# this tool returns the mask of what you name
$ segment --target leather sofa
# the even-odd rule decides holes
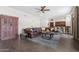
[[[31,38],[38,36],[39,34],[40,36],[41,30],[41,28],[26,28],[25,31],[30,39]]]

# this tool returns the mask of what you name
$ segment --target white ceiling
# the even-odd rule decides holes
[[[37,9],[40,9],[40,6],[8,6],[10,7],[24,12],[27,13],[37,16],[41,16],[44,15],[42,16],[52,18],[56,17],[63,16],[67,14],[71,11],[72,7],[73,6],[51,6],[45,7],[51,10],[49,11],[47,11],[44,13],[39,12]]]

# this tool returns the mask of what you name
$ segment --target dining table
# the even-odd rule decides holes
[[[51,40],[54,34],[54,32],[42,32],[41,35],[42,33],[42,38],[47,36],[48,35],[49,35],[49,39],[47,40]]]

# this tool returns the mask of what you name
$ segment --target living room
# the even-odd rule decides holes
[[[7,22],[7,23],[8,24],[4,24],[7,26],[2,26],[1,36],[1,40],[2,42],[3,40],[3,44],[1,41],[2,46],[4,45],[4,42],[11,42],[10,45],[10,47],[8,43],[6,43],[6,45],[8,48],[9,49],[11,48],[12,49],[11,51],[77,51],[74,49],[71,50],[72,47],[68,48],[68,47],[72,45],[67,46],[68,41],[69,42],[72,42],[73,34],[72,18],[72,14],[75,8],[76,7],[70,6],[0,6],[0,12],[1,16],[0,16],[3,20],[3,18],[7,19],[12,19],[10,18],[14,19],[17,18],[17,21],[15,21],[17,22],[13,21],[10,21],[10,25],[9,22]],[[12,37],[16,37],[17,35],[17,40],[18,38],[20,42],[18,43],[17,42],[16,40],[10,40],[13,39],[10,35],[12,35]],[[61,47],[62,45],[63,47],[63,43],[61,43],[59,44],[60,41],[66,43],[66,45],[62,50]],[[19,48],[18,46],[19,43],[21,44],[23,45],[19,45]],[[13,44],[15,41],[15,45]],[[15,48],[14,49],[14,50],[12,48],[11,47]],[[35,45],[36,45],[38,46],[35,47]],[[38,47],[39,45],[40,47],[40,48]],[[8,21],[9,21],[10,20],[6,20]],[[12,24],[17,24],[15,25]],[[12,26],[13,26],[13,30],[12,27]],[[5,28],[6,30],[3,29]],[[5,36],[4,34],[5,31]],[[64,41],[67,40],[66,42]],[[0,50],[3,51],[5,50]],[[6,23],[6,22],[3,22],[5,23]],[[34,46],[32,46],[33,44]],[[61,46],[59,46],[60,44]],[[24,43],[25,42],[27,43]],[[33,48],[35,49],[32,49]]]

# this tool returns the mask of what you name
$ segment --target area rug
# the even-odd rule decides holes
[[[42,45],[45,46],[52,48],[57,48],[59,44],[60,36],[61,35],[54,35],[51,40],[47,40],[47,36],[46,38],[42,38],[40,35],[40,37],[36,37],[31,39],[28,39],[31,41]]]

